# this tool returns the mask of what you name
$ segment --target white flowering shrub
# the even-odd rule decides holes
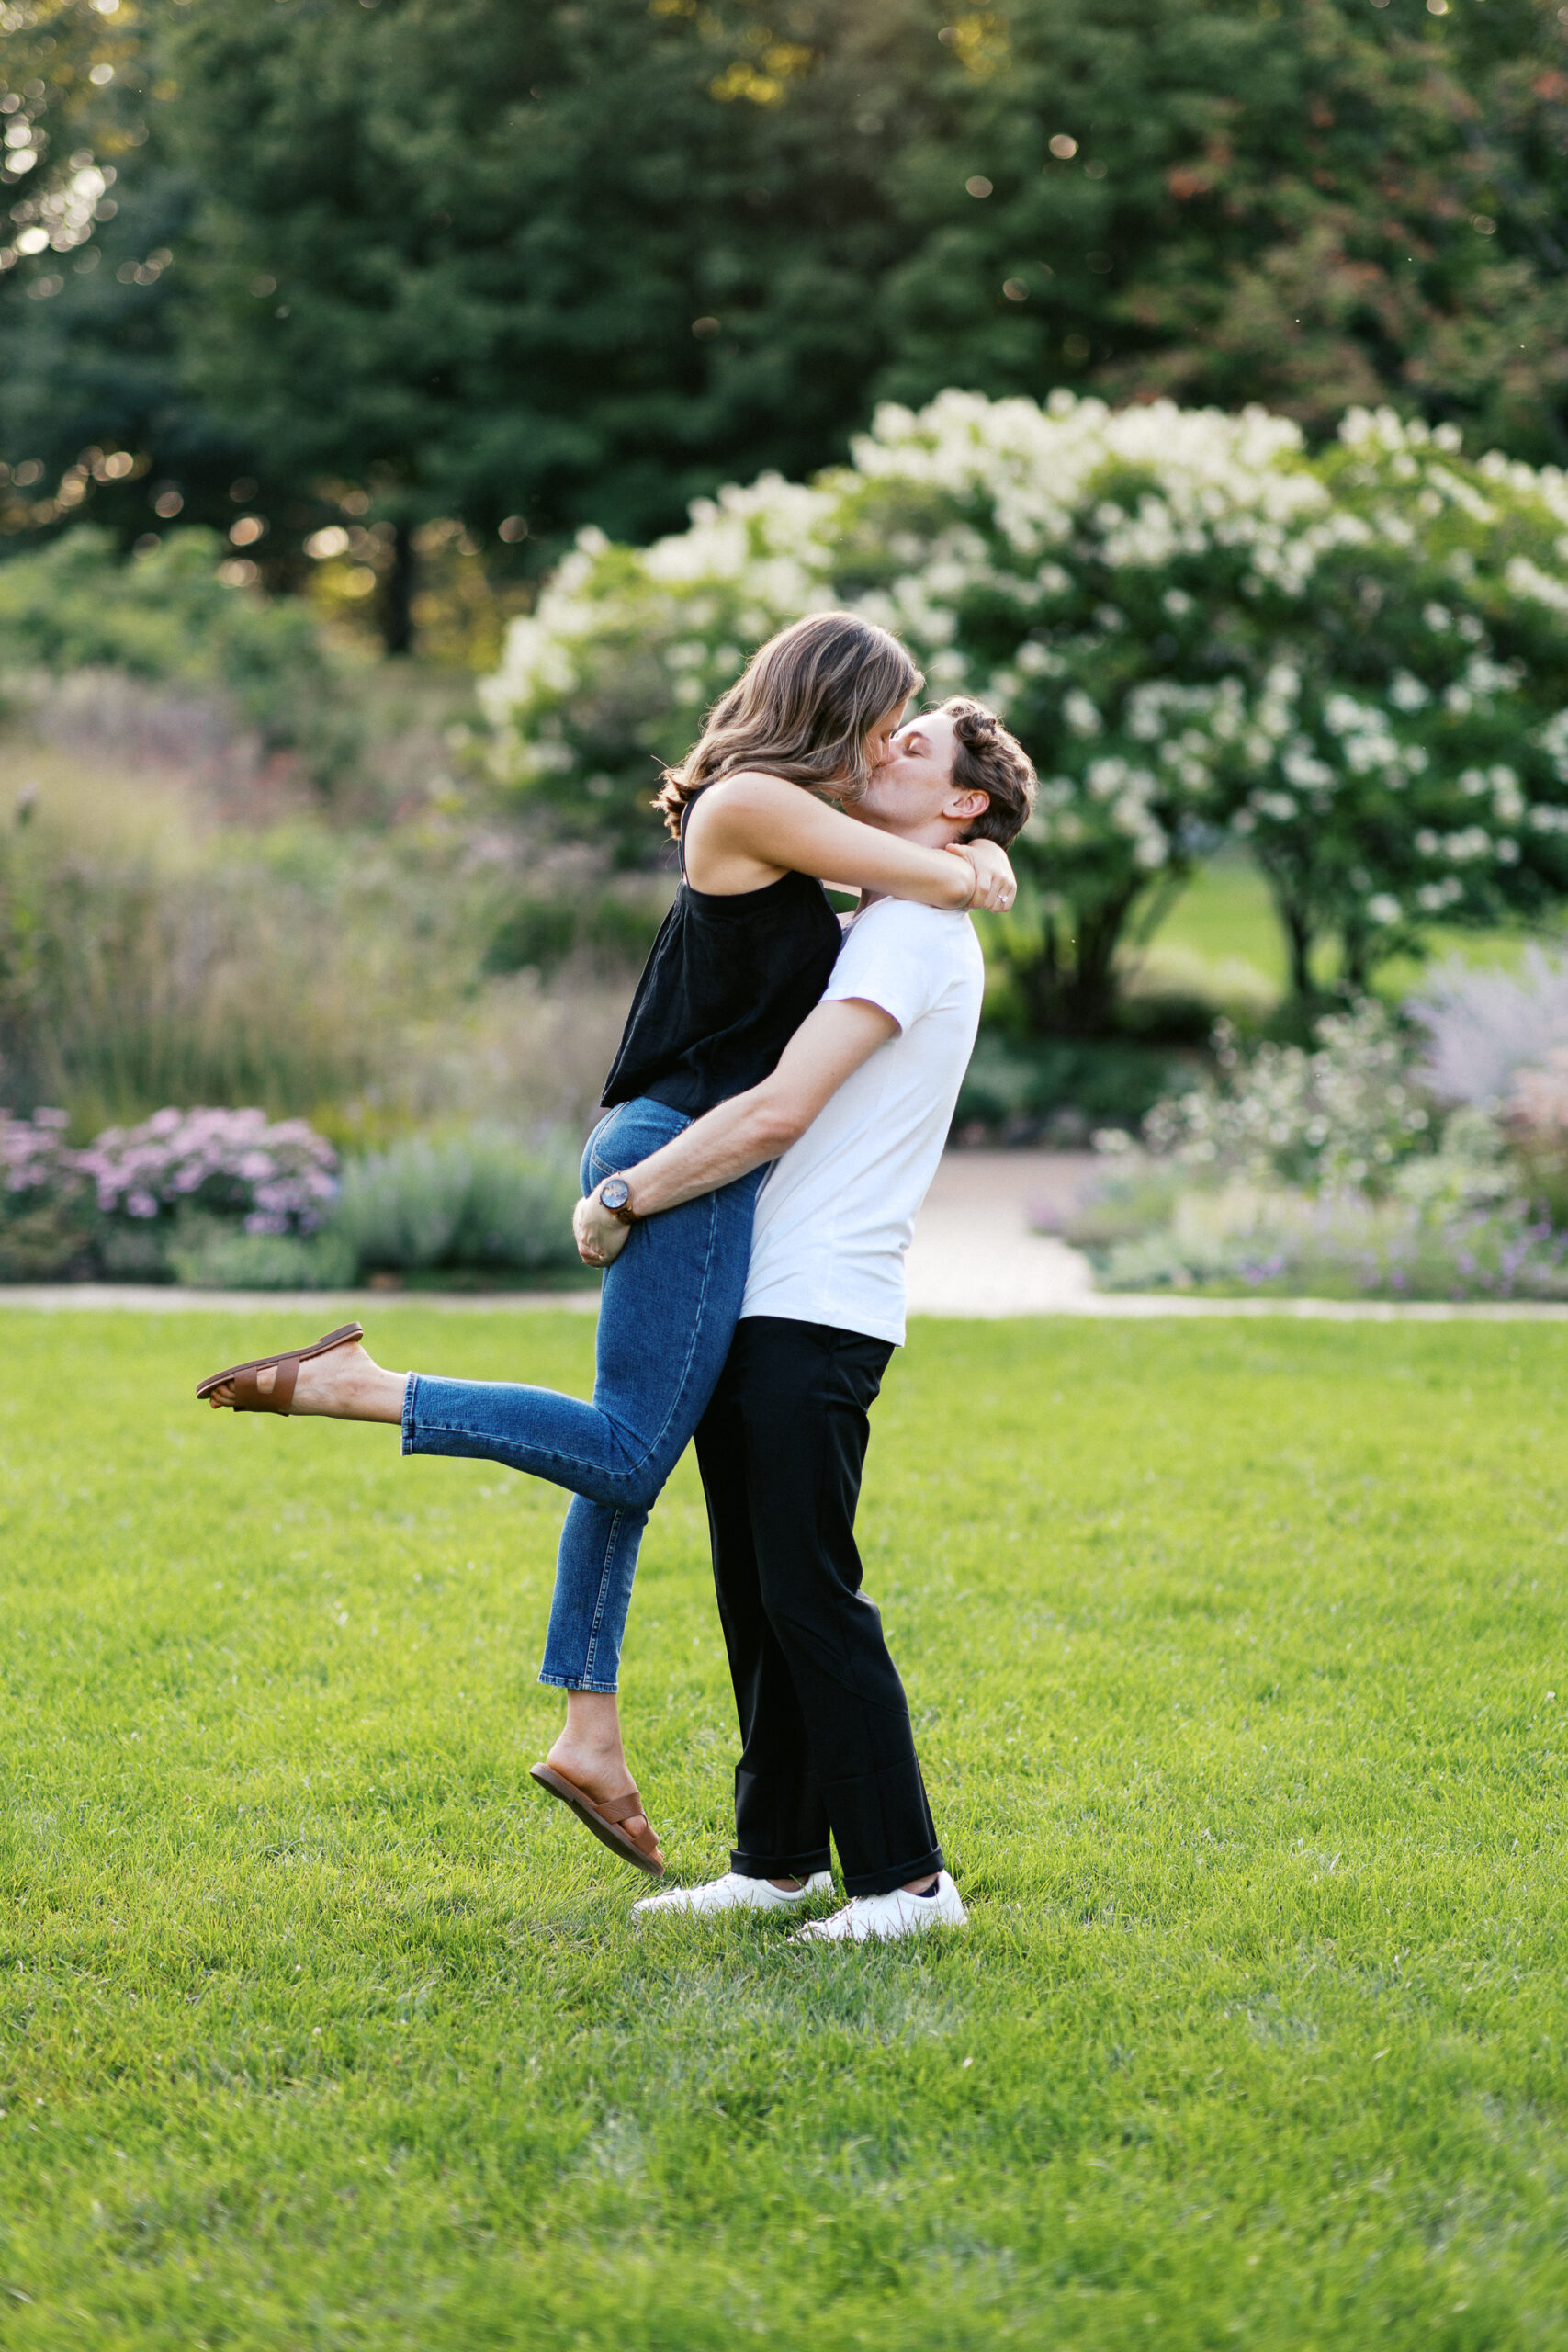
[[[1135,910],[1161,901],[1218,838],[1230,812],[1228,772],[1247,719],[1249,679],[1244,632],[1224,625],[1252,565],[1325,503],[1292,424],[1253,408],[1235,417],[1159,403],[1117,411],[1059,392],[1046,404],[948,392],[918,414],[886,407],[855,447],[852,472],[840,476],[834,587],[908,641],[937,692],[972,691],[999,708],[1034,756],[1042,778],[1038,809],[1015,854],[1022,885],[1019,915],[999,933],[1032,1027],[1096,1031],[1111,1015],[1116,949]]]
[[[1065,1226],[1066,1238],[1089,1250],[1103,1285],[1114,1291],[1199,1287],[1224,1293],[1423,1298],[1568,1298],[1568,1220],[1509,1124],[1465,1105],[1438,1122],[1411,1086],[1410,1048],[1378,1010],[1361,1007],[1356,1016],[1322,1023],[1317,1053],[1265,1048],[1245,1068],[1225,1045],[1228,1089],[1196,1091],[1161,1105],[1146,1123],[1147,1150],[1108,1136],[1107,1174]]]
[[[1352,974],[1431,921],[1484,920],[1568,893],[1568,487],[1558,473],[1461,458],[1456,435],[1354,412],[1327,456],[1310,458],[1292,423],[1253,408],[1235,417],[1160,402],[1117,411],[1059,392],[1045,404],[948,391],[919,413],[884,407],[844,467],[803,488],[772,478],[694,507],[692,529],[638,552],[586,533],[530,616],[513,624],[501,670],[484,687],[499,773],[633,854],[657,838],[649,803],[660,760],[678,755],[760,639],[808,608],[848,603],[895,629],[923,666],[932,692],[972,691],[999,707],[1034,755],[1043,784],[1038,811],[1016,855],[1026,888],[1003,939],[1032,1026],[1095,1029],[1108,1018],[1118,943],[1233,825],[1249,836],[1280,904],[1303,993],[1314,939],[1337,934]]]
[[[1379,1004],[1365,1001],[1347,1014],[1327,1016],[1317,1023],[1315,1050],[1266,1044],[1244,1060],[1225,1023],[1218,1024],[1214,1037],[1220,1078],[1155,1104],[1143,1124],[1149,1151],[1204,1175],[1240,1174],[1258,1183],[1275,1179],[1317,1190],[1385,1192],[1398,1165],[1414,1153],[1431,1149],[1432,1122],[1428,1104],[1412,1077],[1413,1046]]]
[[[1375,961],[1438,922],[1494,922],[1510,910],[1539,914],[1568,895],[1568,482],[1559,470],[1461,457],[1458,431],[1354,410],[1314,470],[1331,503],[1323,522],[1284,550],[1287,577],[1245,582],[1269,657],[1241,741],[1235,831],[1246,836],[1269,880],[1288,933],[1296,993],[1311,994],[1311,946],[1325,934],[1338,938],[1346,980],[1360,989]]]
[[[1568,1299],[1568,1236],[1527,1204],[1515,1182],[1496,1190],[1497,1170],[1461,1158],[1450,1164],[1435,1155],[1407,1167],[1440,1183],[1433,1198],[1416,1197],[1403,1180],[1385,1196],[1253,1185],[1236,1179],[1215,1190],[1184,1190],[1166,1222],[1092,1251],[1102,1285],[1111,1290],[1202,1289],[1220,1294],[1450,1299]]]
[[[748,490],[729,489],[693,506],[691,529],[640,550],[613,544],[591,528],[543,589],[535,612],[512,622],[500,671],[480,685],[500,777],[553,808],[569,831],[606,835],[627,864],[646,857],[660,831],[650,805],[662,765],[682,757],[697,734],[703,714],[762,640],[807,609],[831,603],[827,549],[834,502],[827,493],[767,476]]]
[[[1501,1117],[1467,1102],[1444,1114],[1427,1088],[1420,1034],[1397,1028],[1381,1006],[1365,1004],[1318,1023],[1316,1050],[1266,1046],[1244,1061],[1228,1034],[1218,1036],[1219,1080],[1167,1099],[1146,1116],[1141,1150],[1122,1133],[1100,1137],[1108,1173],[1065,1228],[1068,1238],[1089,1250],[1110,1289],[1201,1286],[1230,1292],[1450,1298],[1568,1298],[1568,1059],[1521,1074]]]

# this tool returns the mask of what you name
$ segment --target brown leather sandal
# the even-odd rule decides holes
[[[262,1411],[289,1415],[300,1364],[306,1360],[364,1338],[363,1326],[355,1321],[330,1332],[310,1345],[277,1355],[272,1355],[231,1367],[201,1382],[196,1393],[198,1400],[206,1399],[222,1384],[232,1383],[234,1390],[232,1409],[236,1411]],[[275,1385],[269,1393],[262,1393],[257,1384],[261,1371],[276,1368]]]
[[[629,1832],[620,1825],[646,1812],[636,1788],[602,1804],[569,1778],[547,1763],[531,1766],[529,1775],[549,1793],[567,1805],[582,1823],[608,1849],[651,1876],[661,1876],[666,1864],[650,1825],[646,1825],[641,1832]]]

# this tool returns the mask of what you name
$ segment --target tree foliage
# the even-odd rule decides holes
[[[1348,403],[1392,405],[1537,460],[1564,454],[1568,53],[1556,7],[1516,0],[1432,15],[1413,0],[1224,0],[1197,11],[1180,0],[1032,0],[953,15],[922,0],[596,0],[526,8],[479,0],[125,0],[107,17],[84,0],[6,0],[8,95],[41,132],[31,179],[11,173],[11,265],[0,277],[0,458],[41,469],[12,519],[52,526],[89,503],[130,537],[180,497],[187,518],[265,530],[248,544],[277,580],[298,579],[305,538],[346,518],[384,578],[384,617],[395,641],[406,635],[414,527],[435,515],[460,517],[500,564],[542,562],[586,522],[633,541],[675,527],[691,498],[772,468],[797,480],[840,457],[880,398],[919,406],[947,387],[1040,397],[1054,385],[1234,406],[1258,397],[1322,437]],[[118,176],[87,249],[35,251],[38,196],[83,152]],[[133,457],[130,480],[106,477],[92,452]]]
[[[889,349],[874,390],[917,401],[953,383],[993,392],[1088,382],[1113,398],[1156,393],[1232,407],[1258,399],[1325,436],[1348,405],[1388,402],[1538,459],[1563,457],[1568,269],[1562,228],[1568,181],[1568,40],[1557,9],[1529,0],[1429,15],[1414,1],[1292,0],[1194,9],[1179,0],[1111,0],[1089,12],[1067,0],[1026,0],[1005,14],[959,19],[976,31],[976,69],[899,160],[902,213],[919,232],[885,291]]]
[[[797,487],[773,476],[696,506],[689,530],[637,551],[589,532],[529,616],[513,623],[502,669],[486,688],[502,774],[577,829],[608,833],[625,857],[657,842],[649,786],[762,636],[808,605],[849,602],[898,631],[938,691],[974,690],[1002,709],[1039,763],[1041,803],[1015,854],[1025,887],[1001,944],[1033,1028],[1093,1033],[1110,1022],[1119,945],[1228,831],[1248,837],[1276,896],[1304,996],[1315,942],[1337,938],[1351,977],[1437,923],[1539,914],[1568,895],[1568,589],[1560,577],[1568,485],[1560,470],[1462,457],[1456,427],[1404,426],[1392,412],[1351,411],[1334,447],[1314,458],[1290,419],[1151,405],[1115,411],[1058,392],[1048,405],[949,392],[918,413],[889,406],[855,445],[853,464]]]
[[[175,0],[122,0],[107,9],[85,0],[7,0],[0,17],[6,167],[0,174],[0,528],[14,535],[62,526],[88,509],[126,545],[175,514],[227,526],[234,516],[228,488],[251,470],[243,427],[221,425],[187,388],[180,337],[181,277],[174,259],[188,231],[193,190],[171,159],[167,125],[181,91],[157,62],[158,32]]]

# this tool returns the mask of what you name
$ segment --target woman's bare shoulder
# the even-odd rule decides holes
[[[782,797],[798,795],[804,788],[775,773],[763,770],[739,770],[704,788],[699,805],[720,808],[746,806],[775,800]]]
[[[816,797],[782,776],[763,771],[741,770],[704,788],[694,805],[686,828],[689,840],[694,829],[714,837],[723,836],[737,822],[793,814]]]

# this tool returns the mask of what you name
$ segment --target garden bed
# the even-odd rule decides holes
[[[1222,1025],[1215,1035],[1219,1078],[1163,1100],[1144,1119],[1141,1144],[1122,1130],[1100,1135],[1103,1172],[1069,1204],[1035,1221],[1089,1253],[1102,1288],[1113,1291],[1181,1290],[1212,1296],[1568,1301],[1568,967],[1533,950],[1515,974],[1450,966],[1400,1023],[1372,1001],[1319,1023],[1314,1050],[1264,1046],[1248,1057]]]

